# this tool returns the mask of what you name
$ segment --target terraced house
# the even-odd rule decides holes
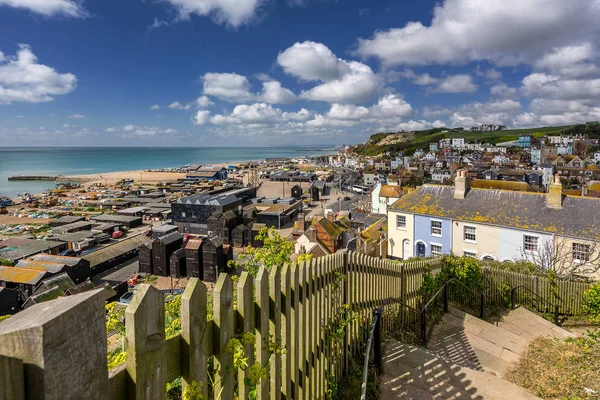
[[[568,264],[584,275],[595,273],[600,259],[600,199],[575,196],[564,196],[558,175],[550,186],[548,193],[541,193],[471,187],[478,186],[476,181],[473,186],[465,171],[458,171],[454,186],[425,185],[395,202],[388,210],[388,256],[400,259],[434,256],[449,253],[473,257],[483,260],[509,261],[528,260],[544,266],[563,268]]]

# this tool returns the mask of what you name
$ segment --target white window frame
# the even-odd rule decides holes
[[[540,237],[538,236],[525,234],[524,236],[523,234],[523,250],[528,253],[534,253],[538,252],[539,248],[539,241]],[[535,249],[528,249],[527,246],[527,238],[534,238],[535,240]]]
[[[576,242],[573,242],[572,245],[572,251],[571,249],[573,261],[577,263],[584,264],[589,263],[591,257],[591,253],[590,252],[591,246],[588,244]],[[586,253],[586,259],[576,258],[575,255],[576,252],[582,254],[583,254],[583,250],[575,250],[575,246],[582,246],[588,249],[585,250]]]
[[[469,243],[477,243],[477,226],[471,225],[463,225],[463,241]],[[467,233],[467,228],[471,228],[475,231],[472,233]],[[473,235],[475,239],[469,239],[468,240],[467,235]]]
[[[400,230],[407,230],[407,219],[406,215],[397,215],[396,218],[396,228]],[[400,218],[402,218],[404,219],[403,226],[399,223]]]
[[[440,220],[435,219],[431,219],[430,222],[430,232],[431,236],[440,237],[442,237],[443,231],[443,222]],[[440,224],[439,228],[433,226],[434,222]],[[434,229],[439,229],[439,235],[438,233],[434,233]]]
[[[463,256],[466,257],[477,258],[477,253],[472,251],[465,251],[467,250],[463,251]]]
[[[438,257],[443,255],[443,248],[442,244],[432,242],[431,244],[430,242],[430,253],[432,257]],[[435,252],[438,254],[434,254],[434,247],[439,247],[439,253]]]

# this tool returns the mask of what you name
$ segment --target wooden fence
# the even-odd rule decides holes
[[[585,291],[591,287],[590,283],[570,281],[555,281],[554,285],[547,277],[532,276],[491,268],[483,268],[484,284],[487,290],[485,303],[492,304],[498,304],[507,301],[511,293],[504,289],[512,287],[520,287],[516,292],[516,304],[522,304],[541,312],[546,311],[547,304],[558,305],[559,315],[583,315],[585,311]],[[539,300],[538,296],[544,300]]]
[[[206,398],[233,399],[236,390],[240,399],[248,398],[250,390],[256,390],[257,399],[325,399],[329,381],[339,381],[347,366],[349,353],[361,357],[365,340],[365,327],[371,319],[372,310],[390,296],[417,307],[418,293],[426,270],[439,271],[442,266],[441,259],[400,262],[377,259],[354,253],[339,253],[270,271],[262,268],[255,278],[244,272],[236,283],[227,274],[221,274],[213,291],[213,318],[208,318],[207,289],[203,282],[192,277],[182,297],[181,310],[182,334],[165,339],[164,294],[149,285],[141,285],[125,313],[127,361],[108,372],[104,298],[101,290],[63,298],[33,306],[0,324],[0,399],[165,399],[165,384],[181,376],[184,387],[196,382],[202,382],[202,393]],[[255,333],[255,345],[247,344],[245,350],[248,367],[256,363],[267,368],[267,375],[253,388],[249,380],[249,368],[232,370],[233,356],[227,348],[230,339],[244,332]],[[384,323],[384,330],[394,328],[389,317]],[[347,326],[342,323],[351,315],[356,315]]]

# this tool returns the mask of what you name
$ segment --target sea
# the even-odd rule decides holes
[[[55,187],[54,182],[32,181],[8,181],[8,176],[23,175],[73,175],[175,167],[191,164],[231,164],[242,161],[261,160],[269,158],[290,158],[335,153],[336,145],[320,145],[319,146],[253,147],[155,148],[102,148],[98,147],[88,148],[42,148],[36,147],[0,148],[0,195],[14,198],[20,193],[26,192],[36,194]]]

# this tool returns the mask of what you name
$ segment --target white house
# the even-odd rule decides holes
[[[465,139],[463,138],[452,138],[452,142],[451,147],[454,149],[460,149],[464,148],[465,144]]]
[[[438,169],[434,169],[432,173],[431,172],[432,178],[431,176],[432,181],[437,182],[443,183],[445,181],[451,178],[451,172],[448,170]]]
[[[378,183],[373,190],[371,194],[371,212],[378,214],[386,214],[388,207],[402,197],[403,191],[399,186],[393,185],[383,185],[380,183]]]

